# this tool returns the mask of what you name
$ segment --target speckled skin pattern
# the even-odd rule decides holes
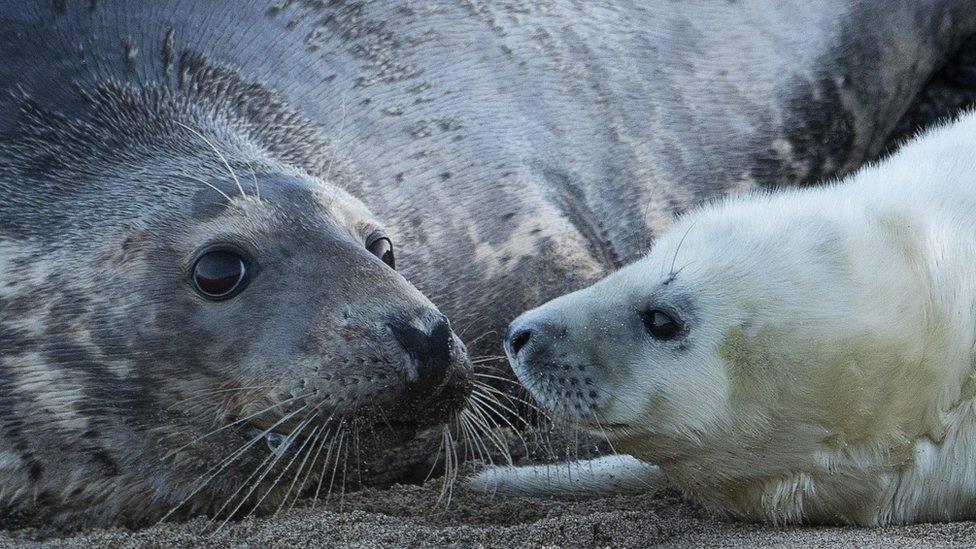
[[[976,28],[976,14],[967,1],[682,2],[291,1],[173,2],[0,2],[0,449],[0,504],[67,526],[101,523],[141,524],[157,519],[191,494],[201,474],[243,442],[231,429],[183,447],[229,418],[314,390],[325,410],[345,414],[360,394],[399,402],[397,389],[380,394],[379,374],[398,375],[404,358],[378,327],[389,315],[426,314],[437,305],[476,354],[491,353],[515,314],[587,284],[638,257],[678,214],[701,201],[758,186],[805,184],[852,170],[878,153],[925,82]],[[216,308],[195,299],[184,281],[185,264],[201,244],[230,235],[254,247],[261,270],[235,305]],[[179,514],[213,511],[268,452],[253,451],[190,499]],[[363,240],[377,228],[391,236],[405,280],[364,251]],[[256,389],[192,401],[203,392],[249,386]]]

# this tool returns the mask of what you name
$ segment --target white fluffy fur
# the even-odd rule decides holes
[[[976,517],[976,430],[974,356],[976,337],[976,114],[970,114],[912,140],[886,161],[863,169],[838,184],[735,199],[701,208],[676,224],[647,257],[587,289],[565,296],[523,315],[515,324],[564,326],[567,335],[551,341],[552,355],[583,362],[598,392],[595,421],[566,405],[535,365],[513,362],[516,373],[542,403],[596,432],[605,431],[618,450],[658,466],[667,481],[710,509],[740,517],[777,522],[818,522],[874,525]],[[657,469],[633,460],[600,460],[588,475],[548,475],[544,469],[499,468],[479,474],[472,482],[485,491],[548,495],[572,490],[631,491],[637,483],[606,480],[637,477],[654,486]],[[667,306],[688,323],[687,337],[680,342],[655,340],[641,330],[636,310]]]

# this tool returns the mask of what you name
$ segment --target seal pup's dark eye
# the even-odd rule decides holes
[[[228,299],[235,296],[243,289],[247,282],[248,268],[247,262],[237,253],[227,250],[213,250],[205,253],[198,258],[194,264],[192,277],[195,289],[205,298],[216,301]]]
[[[396,269],[395,260],[392,243],[389,238],[381,236],[373,237],[367,242],[367,249],[374,255],[379,258],[391,268],[395,270]]]
[[[645,328],[652,337],[661,340],[670,340],[676,338],[682,332],[682,325],[670,315],[660,310],[650,310],[642,313],[642,318]]]

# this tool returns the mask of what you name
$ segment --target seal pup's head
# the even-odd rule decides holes
[[[925,240],[896,216],[876,215],[854,202],[837,202],[799,191],[711,205],[687,216],[658,240],[649,255],[592,286],[554,300],[519,317],[511,325],[505,348],[519,380],[554,414],[608,437],[618,450],[660,465],[685,481],[685,487],[724,486],[732,495],[731,479],[790,479],[795,474],[838,466],[830,452],[864,453],[883,463],[905,459],[906,443],[923,433],[941,437],[940,409],[951,403],[953,377],[939,371],[938,349],[965,348],[947,345],[949,323],[934,302],[921,260]]]
[[[18,133],[0,145],[0,311],[0,502],[69,525],[114,522],[138,524],[176,512],[182,515],[203,511],[225,516],[281,504],[316,485],[323,493],[371,448],[383,447],[421,428],[448,422],[466,402],[473,376],[465,348],[437,308],[395,270],[395,236],[358,200],[334,184],[353,177],[323,144],[322,129],[311,127],[281,104],[251,90],[249,97],[200,89],[180,94],[107,85],[85,98],[84,107],[67,117],[24,101]]]

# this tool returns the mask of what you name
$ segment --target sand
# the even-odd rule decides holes
[[[0,547],[15,545],[34,547],[252,547],[264,548],[367,547],[711,547],[787,546],[922,547],[976,546],[976,522],[919,525],[874,529],[811,527],[778,528],[716,518],[683,498],[674,490],[635,496],[563,499],[489,497],[467,490],[461,482],[455,483],[449,502],[443,496],[443,479],[435,479],[422,484],[402,484],[384,488],[365,488],[321,501],[306,500],[280,516],[252,517],[219,529],[205,517],[182,523],[163,524],[142,530],[106,529],[45,538],[30,530],[0,532]],[[534,429],[519,436],[510,429],[495,429],[496,440],[508,446],[508,453],[517,463],[564,462],[568,457],[586,458],[611,451],[605,440],[549,425],[545,430]],[[437,433],[427,433],[371,466],[390,471],[421,468],[428,473],[438,452],[430,450]],[[484,465],[473,460],[462,467],[461,478]],[[493,450],[491,460],[503,460],[497,449]]]
[[[302,547],[567,547],[730,547],[770,546],[929,547],[976,546],[976,523],[966,522],[865,529],[827,527],[780,528],[721,520],[710,516],[670,491],[651,495],[575,500],[562,500],[485,498],[459,487],[447,509],[437,504],[441,483],[434,480],[422,486],[398,486],[385,490],[366,490],[311,508],[311,501],[278,517],[250,518],[213,533],[205,518],[178,524],[165,524],[139,531],[95,530],[60,538],[32,541],[25,532],[0,533],[0,546],[59,547]]]

